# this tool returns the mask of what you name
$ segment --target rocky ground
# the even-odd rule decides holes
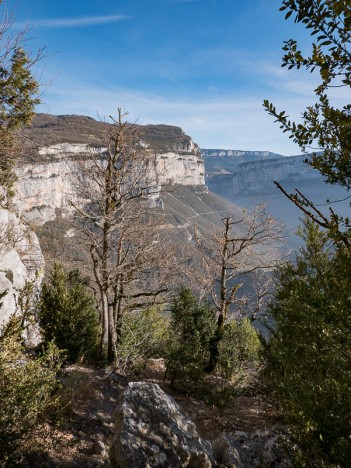
[[[59,423],[46,423],[41,426],[21,466],[32,467],[83,467],[110,466],[107,453],[114,431],[114,414],[120,397],[130,381],[141,380],[156,383],[168,394],[172,396],[195,424],[200,437],[209,440],[214,440],[222,433],[235,434],[240,443],[251,440],[264,443],[256,437],[274,435],[271,428],[279,424],[279,416],[270,403],[262,395],[240,396],[232,406],[222,411],[214,407],[210,407],[195,399],[171,390],[163,380],[164,367],[161,361],[155,360],[144,375],[134,379],[105,370],[99,370],[83,366],[73,366],[66,369],[60,398],[66,403],[66,410],[60,417]],[[276,463],[272,465],[270,460],[266,463],[251,466],[287,466],[289,465]]]

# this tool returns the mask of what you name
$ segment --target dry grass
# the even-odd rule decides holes
[[[65,369],[65,376],[61,387],[58,392],[58,397],[63,413],[69,416],[73,415],[75,410],[85,402],[85,403],[94,398],[94,393],[95,391],[93,383],[93,378],[90,368],[73,366]]]

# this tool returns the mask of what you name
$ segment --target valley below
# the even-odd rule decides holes
[[[211,191],[237,205],[251,211],[258,204],[267,204],[267,209],[276,220],[284,224],[287,237],[287,247],[295,251],[301,244],[301,239],[295,233],[300,224],[304,214],[275,186],[274,181],[279,182],[288,193],[295,193],[296,188],[302,192],[309,200],[313,201],[321,212],[328,215],[330,206],[343,216],[347,217],[349,210],[349,193],[341,187],[326,183],[322,177],[305,162],[307,156],[283,156],[267,152],[259,152],[220,150],[201,150],[204,157],[206,176],[206,184]]]
[[[276,179],[288,192],[297,188],[319,206],[327,200],[345,199],[347,194],[328,185],[304,162],[305,156],[284,157],[270,152],[201,149],[180,128],[166,125],[134,126],[138,133],[138,148],[150,160],[139,177],[146,177],[147,186],[133,220],[121,226],[125,229],[125,259],[132,251],[131,267],[124,276],[125,284],[134,286],[120,300],[127,314],[163,305],[161,317],[169,327],[175,324],[169,319],[177,303],[174,298],[184,287],[195,292],[200,301],[206,309],[208,299],[215,308],[216,324],[222,312],[218,305],[222,292],[229,295],[225,320],[247,327],[248,338],[240,336],[227,342],[230,349],[243,339],[250,339],[250,346],[260,349],[257,330],[267,337],[266,305],[273,290],[271,274],[275,267],[298,249],[300,242],[295,233],[302,213],[273,185]],[[267,394],[266,384],[258,378],[263,366],[258,353],[248,368],[236,370],[240,377],[226,378],[226,372],[211,374],[204,360],[196,388],[182,386],[194,377],[185,373],[176,383],[170,374],[164,342],[160,354],[134,355],[134,347],[113,366],[95,366],[80,362],[61,371],[61,398],[70,398],[64,411],[70,416],[59,426],[48,420],[37,427],[35,447],[23,445],[30,466],[124,466],[120,460],[136,457],[128,466],[145,466],[136,462],[139,451],[124,453],[120,441],[125,433],[115,433],[130,420],[122,415],[126,398],[133,400],[133,386],[139,385],[141,403],[136,405],[136,422],[155,394],[165,407],[160,415],[171,419],[164,427],[179,419],[185,428],[179,437],[184,437],[177,456],[182,457],[190,433],[189,452],[185,456],[201,460],[196,466],[291,467],[291,463],[278,438],[288,436],[279,412]],[[91,256],[94,237],[102,225],[99,218],[92,231],[85,231],[90,217],[78,218],[86,209],[99,207],[98,190],[89,189],[83,197],[79,189],[93,161],[100,171],[108,151],[105,138],[112,126],[84,116],[56,116],[37,113],[31,126],[25,129],[24,156],[17,168],[16,194],[12,201],[12,212],[3,209],[1,220],[4,232],[10,232],[14,225],[21,235],[4,244],[7,252],[0,259],[0,286],[9,293],[0,311],[3,327],[15,311],[21,298],[20,288],[31,282],[34,292],[33,303],[39,299],[43,284],[50,283],[58,261],[66,269],[77,268],[89,280],[97,298],[96,256]],[[153,413],[151,420],[141,424],[136,443],[144,445],[153,466],[165,466],[159,460],[174,454],[144,438],[144,424],[150,424],[149,433],[154,433],[155,426]],[[158,302],[158,294],[146,293],[152,299],[140,304],[130,298],[142,296],[133,284],[150,287],[152,275],[156,272],[165,296]],[[151,253],[153,242],[161,249],[161,262],[141,269],[135,259],[143,258],[144,250]],[[136,343],[138,329],[126,328],[136,349],[150,338],[143,335]],[[134,255],[133,247],[155,228],[155,236]],[[40,332],[35,328],[26,337],[34,348],[41,342]],[[280,236],[276,235],[274,219],[285,226]],[[337,212],[347,212],[347,201],[343,200]],[[113,412],[117,406],[122,422],[115,422]],[[188,335],[183,349],[191,348],[192,338]],[[138,231],[133,230],[140,216],[143,221]],[[180,345],[170,336],[168,347]],[[229,259],[233,252],[232,263],[223,265],[223,258]],[[115,262],[119,254],[112,253],[108,261]],[[206,353],[213,349],[213,340],[207,343]],[[267,205],[267,212],[256,208],[262,204]],[[174,375],[182,371],[182,366],[177,364]],[[149,214],[142,218],[140,207]],[[117,220],[121,211],[113,211]],[[116,244],[122,239],[116,235]]]

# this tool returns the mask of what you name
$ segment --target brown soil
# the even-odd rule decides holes
[[[144,375],[137,378],[133,378],[111,372],[84,367],[74,366],[67,368],[63,388],[67,387],[63,397],[69,402],[60,424],[46,423],[42,425],[22,465],[28,467],[86,467],[109,466],[106,451],[113,435],[115,409],[119,398],[122,394],[129,381],[142,380],[158,383],[164,391],[172,396],[194,422],[200,435],[209,440],[216,438],[222,431],[231,432],[237,430],[251,433],[259,429],[270,427],[278,422],[278,416],[272,407],[262,395],[242,396],[238,397],[232,406],[222,411],[214,407],[207,406],[200,401],[170,389],[168,385],[163,382],[164,368],[162,360],[154,360]]]

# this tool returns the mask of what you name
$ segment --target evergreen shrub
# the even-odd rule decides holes
[[[177,297],[174,298],[171,308],[171,328],[170,341],[167,356],[167,376],[171,381],[172,385],[185,392],[199,392],[204,386],[204,369],[210,358],[210,344],[216,330],[216,316],[214,310],[207,304],[199,304],[190,290],[186,288],[181,288]]]
[[[247,318],[241,321],[229,320],[225,327],[219,343],[219,354],[215,370],[210,373],[206,371],[210,357],[210,347],[218,328],[216,313],[208,303],[199,304],[189,289],[183,288],[175,299],[171,308],[171,333],[170,344],[168,348],[167,375],[173,386],[182,391],[198,395],[208,403],[225,406],[243,389],[251,385],[255,380],[261,367],[261,346],[258,334]]]
[[[67,271],[59,263],[55,263],[48,282],[43,285],[39,310],[39,322],[42,329],[45,342],[54,341],[59,348],[65,351],[68,361],[75,362],[82,360],[95,361],[98,357],[98,349],[100,330],[94,296],[88,289],[88,278],[83,277],[78,269]]]
[[[0,339],[0,393],[1,397],[0,412],[0,466],[13,466],[19,463],[22,442],[32,436],[40,420],[55,403],[54,391],[57,387],[57,373],[62,363],[62,354],[53,343],[49,343],[45,351],[38,357],[27,349],[21,337],[23,330],[21,325],[23,317],[13,316],[1,332]]]
[[[279,269],[277,273],[278,284],[275,301],[269,309],[275,324],[270,340],[266,343],[267,371],[267,380],[291,427],[295,442],[294,455],[299,462],[305,466],[348,466],[351,459],[351,398],[350,394],[351,382],[351,316],[350,312],[351,284],[351,260],[349,250],[341,246],[330,246],[327,234],[323,232],[312,221],[306,221],[302,233],[305,243],[295,261]]]

